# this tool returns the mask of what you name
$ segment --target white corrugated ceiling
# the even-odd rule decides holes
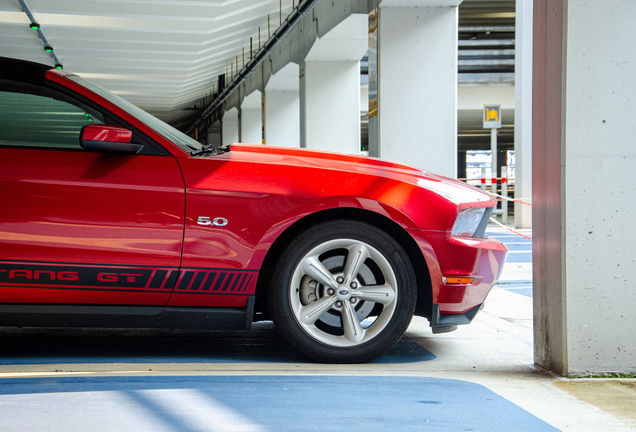
[[[24,0],[66,70],[79,74],[119,94],[135,104],[171,123],[176,123],[189,114],[184,109],[194,105],[210,92],[218,77],[238,62],[242,66],[241,55],[249,61],[250,37],[253,38],[253,49],[258,50],[259,26],[261,43],[268,39],[268,16],[272,34],[281,21],[290,13],[297,0],[234,0],[220,1],[198,0]],[[0,55],[54,65],[36,31],[29,27],[30,21],[17,0],[1,0],[0,5]]]

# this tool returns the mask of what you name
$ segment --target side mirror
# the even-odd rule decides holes
[[[137,154],[143,147],[143,145],[130,143],[132,136],[132,131],[124,128],[108,125],[96,125],[92,124],[83,127],[80,134],[80,144],[83,148],[103,152]]]

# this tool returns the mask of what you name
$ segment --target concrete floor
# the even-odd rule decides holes
[[[502,230],[490,230],[489,235],[503,238],[512,250],[500,284],[493,288],[485,307],[470,326],[463,326],[453,333],[433,335],[425,319],[415,317],[406,335],[393,349],[368,365],[329,365],[310,363],[282,341],[270,323],[259,323],[252,332],[227,333],[144,330],[133,331],[107,330],[0,329],[0,431],[46,430],[59,431],[101,430],[176,431],[384,431],[401,430],[454,431],[636,431],[636,422],[616,411],[586,403],[563,388],[576,381],[553,376],[533,366],[532,329],[531,264],[528,241]]]

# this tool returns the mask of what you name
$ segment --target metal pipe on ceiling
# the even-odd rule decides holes
[[[56,67],[62,67],[62,65],[53,49],[53,48],[43,32],[39,24],[33,15],[30,9],[25,0],[17,0],[20,6],[23,11],[27,16],[32,26],[37,24],[37,28],[31,27],[36,30],[38,36],[42,41],[44,45],[44,49],[51,48],[51,51],[47,51],[50,56],[54,61]]]
[[[197,120],[187,129],[186,133],[188,134],[225,101],[230,95],[267,57],[276,47],[298,24],[301,20],[320,0],[306,0],[299,3],[298,7],[294,9],[280,26],[255,55],[253,59],[244,66],[234,79],[216,99],[205,109]]]

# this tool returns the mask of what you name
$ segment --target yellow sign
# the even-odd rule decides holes
[[[501,105],[484,105],[483,120],[483,128],[491,129],[494,128],[501,128]]]

